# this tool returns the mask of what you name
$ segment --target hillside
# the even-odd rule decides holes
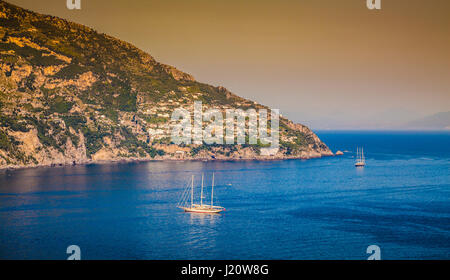
[[[0,2],[0,167],[10,167],[82,163],[86,162],[137,159],[171,159],[178,158],[189,159],[257,159],[308,158],[333,154],[307,126],[295,124],[284,118],[280,118],[280,151],[271,157],[260,154],[261,145],[173,145],[170,136],[170,114],[177,107],[192,107],[195,100],[201,100],[205,107],[255,109],[268,108],[238,96],[221,87],[217,87],[198,82],[191,76],[173,67],[159,63],[153,57],[130,44],[104,34],[97,33],[93,29],[52,16],[38,14],[1,1]]]

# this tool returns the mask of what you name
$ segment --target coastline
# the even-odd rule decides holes
[[[201,161],[270,161],[293,160],[303,160],[316,159],[326,157],[337,156],[331,152],[329,153],[324,153],[307,156],[266,156],[243,158],[184,158],[186,159],[164,157],[146,158],[125,158],[106,160],[86,160],[73,163],[49,163],[43,164],[21,165],[14,165],[0,166],[0,172],[2,171],[26,169],[39,168],[46,168],[50,167],[53,168],[74,166],[93,165],[102,165],[119,163],[148,162],[161,162],[168,161],[166,162]]]

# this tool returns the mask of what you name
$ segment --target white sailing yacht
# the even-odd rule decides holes
[[[364,167],[365,165],[365,159],[364,155],[363,148],[358,148],[357,146],[357,153],[355,165],[357,167]]]
[[[200,199],[200,204],[194,203],[194,174],[192,177],[191,184],[185,190],[178,204],[178,208],[182,208],[185,212],[204,213],[220,213],[226,209],[220,206],[213,205],[214,201],[214,172],[213,174],[212,181],[211,196],[211,200],[210,204],[203,204],[203,173],[202,176],[201,192]],[[190,201],[189,198],[189,193],[190,195]]]

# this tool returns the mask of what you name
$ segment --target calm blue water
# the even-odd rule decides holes
[[[66,247],[73,244],[80,246],[82,259],[367,259],[366,248],[373,244],[379,245],[382,259],[450,259],[450,133],[340,132],[318,132],[319,136],[334,150],[349,150],[344,156],[310,160],[297,160],[261,162],[159,162],[81,166],[62,168],[41,168],[0,172],[0,259],[67,259]],[[217,201],[228,210],[222,215],[191,214],[180,211],[175,206],[191,174],[199,175],[204,172],[208,182],[215,171]],[[356,145],[364,145],[367,161],[366,168],[357,170],[353,165]]]

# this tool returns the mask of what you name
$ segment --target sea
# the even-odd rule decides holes
[[[225,260],[348,259],[365,260],[374,255],[374,246],[380,259],[450,259],[450,132],[342,131],[317,131],[318,136],[335,152],[340,149],[345,155],[306,160],[252,161],[165,161],[83,165],[63,167],[48,167],[0,171],[0,259],[67,259],[74,252],[66,249],[73,244],[79,247],[81,259],[156,259],[169,260],[176,259]],[[227,208],[220,214],[203,214],[185,213],[176,206],[194,174],[194,199],[198,204],[200,197],[201,175],[205,177],[204,202],[209,203],[213,172],[215,177],[214,204]],[[356,147],[363,147],[366,160],[365,168],[354,168]]]

